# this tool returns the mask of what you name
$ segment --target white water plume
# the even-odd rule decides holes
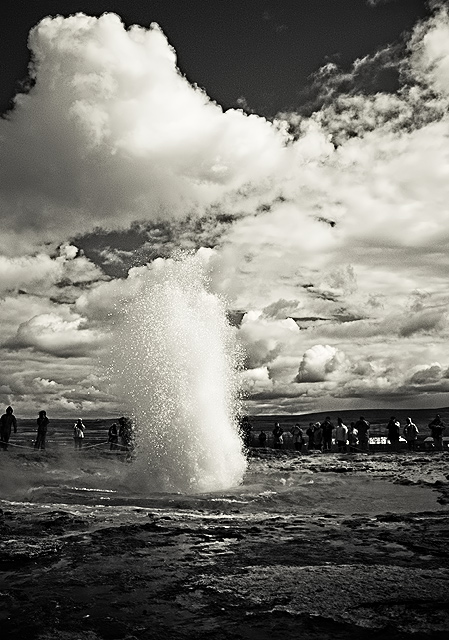
[[[139,268],[133,296],[124,303],[114,328],[113,368],[118,390],[136,424],[136,457],[133,467],[133,475],[146,489],[167,491],[203,491],[220,490],[234,486],[242,480],[246,465],[236,418],[239,406],[237,371],[240,358],[233,331],[227,320],[225,307],[221,299],[208,290],[204,268],[197,254],[174,260],[157,260],[145,270]]]

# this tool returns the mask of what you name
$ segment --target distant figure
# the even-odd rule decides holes
[[[259,445],[262,449],[263,448],[266,446],[267,435],[265,431],[261,430],[258,436]]]
[[[37,424],[37,435],[34,447],[34,449],[40,449],[45,450],[47,429],[49,423],[49,419],[47,418],[46,411],[42,410],[38,413]]]
[[[123,446],[125,450],[129,450],[132,442],[132,427],[131,423],[129,419],[123,416],[118,420],[119,426],[119,431],[118,435],[121,440]]]
[[[292,433],[294,447],[296,451],[302,451],[302,447],[304,442],[304,438],[303,431],[298,423],[296,423],[290,430],[291,435]]]
[[[73,433],[74,443],[75,449],[81,449],[84,436],[85,425],[83,424],[82,419],[78,419],[76,423],[74,424]]]
[[[440,415],[438,413],[432,422],[429,423],[429,426],[434,443],[434,449],[441,451],[443,448],[443,432],[445,428],[444,422],[441,419]]]
[[[308,445],[307,447],[309,451],[313,450],[314,448],[314,424],[310,421],[308,429],[306,430],[306,434],[308,437]]]
[[[8,448],[8,444],[10,437],[13,428],[15,434],[17,431],[17,422],[15,417],[13,414],[13,409],[10,405],[5,409],[5,414],[2,415],[0,419],[0,448],[6,451]]]
[[[244,445],[248,449],[251,445],[252,437],[252,425],[250,421],[248,416],[243,416],[240,422],[240,428]]]
[[[321,422],[321,427],[323,435],[323,450],[330,452],[332,447],[332,435],[334,427],[329,416],[328,415],[322,423]]]
[[[339,416],[337,420],[338,424],[336,430],[336,439],[339,453],[347,453],[347,447],[348,429],[346,425],[345,425]]]
[[[283,430],[280,425],[279,423],[275,423],[275,427],[274,427],[272,432],[274,438],[273,445],[275,449],[281,449],[283,445]]]
[[[359,419],[355,424],[355,428],[357,429],[359,446],[360,450],[367,451],[369,450],[369,437],[370,423],[361,415]]]
[[[323,449],[323,430],[321,425],[318,421],[314,427],[314,449],[317,450],[322,451]]]
[[[400,447],[399,443],[400,435],[400,423],[395,416],[391,416],[387,426],[388,431],[387,438],[390,441],[392,450],[398,452]]]
[[[412,421],[410,417],[407,417],[406,423],[404,427],[404,436],[407,442],[408,448],[411,452],[416,450],[417,439],[419,431],[416,425]]]
[[[114,450],[118,449],[118,427],[116,423],[113,423],[110,427],[108,431],[108,441],[110,444],[110,450]]]
[[[355,427],[355,423],[351,421],[348,433],[349,449],[350,453],[356,453],[358,449],[358,432],[356,428]]]

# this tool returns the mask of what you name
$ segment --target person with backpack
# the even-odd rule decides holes
[[[276,449],[281,449],[283,445],[283,430],[280,425],[279,423],[275,423],[275,425],[272,432],[273,434],[273,447]]]
[[[82,421],[82,419],[78,419],[74,426],[73,431],[74,445],[75,449],[81,449],[84,437],[85,426]]]
[[[301,452],[304,441],[304,437],[303,432],[299,424],[297,422],[290,430],[291,435],[292,434],[293,438],[293,442],[295,450]]]

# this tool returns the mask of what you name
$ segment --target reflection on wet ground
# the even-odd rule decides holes
[[[449,627],[448,474],[446,454],[299,456],[256,451],[243,484],[226,492],[190,495],[153,493],[132,476],[132,465],[97,453],[75,460],[51,454],[41,456],[13,455],[2,459],[0,478],[4,490],[0,518],[0,622],[9,639],[78,640],[180,638],[310,639],[333,638],[445,638]]]

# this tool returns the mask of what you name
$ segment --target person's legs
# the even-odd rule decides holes
[[[0,443],[1,449],[5,450],[5,452],[8,448],[9,436],[10,436],[9,432],[5,431],[1,431],[0,434],[0,438],[1,442]]]

